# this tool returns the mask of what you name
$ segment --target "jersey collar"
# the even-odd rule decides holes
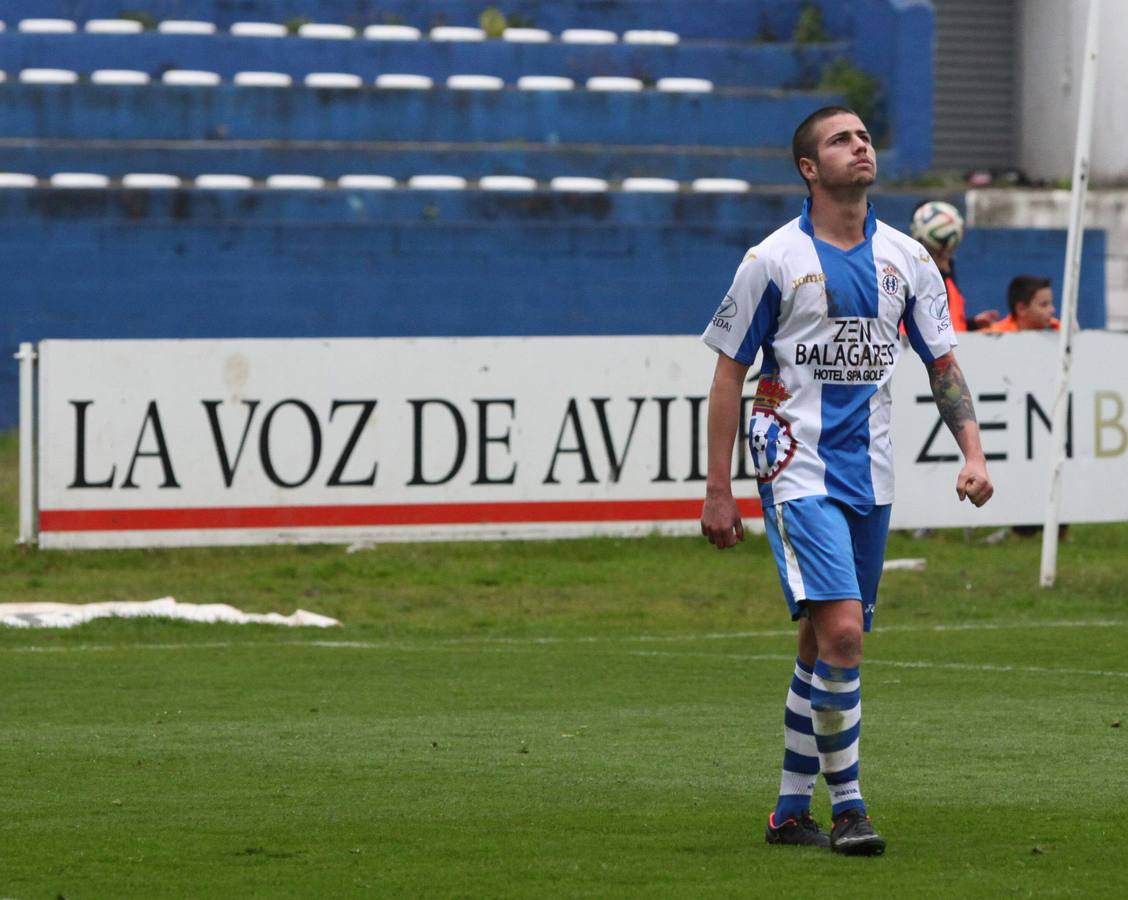
[[[815,237],[813,226],[810,220],[811,197],[807,197],[804,201],[799,219],[799,227],[804,233],[813,238]],[[876,230],[876,216],[872,203],[867,200],[867,211],[863,229],[865,241],[871,240]]]

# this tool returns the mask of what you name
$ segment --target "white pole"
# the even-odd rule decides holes
[[[1100,0],[1090,0],[1084,54],[1075,149],[1066,255],[1062,284],[1061,323],[1058,370],[1055,385],[1052,426],[1052,441],[1049,496],[1043,530],[1040,581],[1041,587],[1053,587],[1056,575],[1063,467],[1066,457],[1068,399],[1080,267],[1085,201],[1089,178],[1091,141],[1097,65],[1100,7]]]
[[[19,364],[19,543],[32,543],[36,540],[35,517],[35,446],[36,440],[34,398],[36,353],[32,343],[23,342],[15,356]]]

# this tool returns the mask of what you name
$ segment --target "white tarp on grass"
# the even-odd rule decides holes
[[[72,604],[48,602],[0,604],[0,625],[14,627],[36,627],[67,628],[99,618],[116,617],[130,618],[151,617],[210,623],[230,623],[237,624],[260,623],[296,627],[306,626],[323,628],[340,625],[335,619],[299,609],[288,616],[273,612],[264,614],[246,613],[228,604],[203,604],[181,603],[170,597],[148,601],[128,601],[80,604]]]

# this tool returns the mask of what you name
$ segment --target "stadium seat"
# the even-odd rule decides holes
[[[67,104],[43,104],[38,98],[44,86],[20,85],[5,87],[4,133],[6,138],[59,139],[106,139],[208,141],[220,133],[228,140],[285,141],[410,141],[454,144],[519,142],[515,149],[533,143],[642,146],[648,144],[707,145],[781,152],[778,122],[789,122],[810,109],[811,97],[803,92],[777,94],[721,92],[699,95],[679,95],[639,90],[640,81],[628,82],[634,93],[495,91],[380,91],[377,99],[366,92],[341,90],[361,87],[361,76],[349,73],[310,73],[308,84],[355,95],[328,106],[316,91],[290,90],[285,103],[267,104],[248,100],[248,90],[228,84],[217,88],[181,87],[165,89],[197,94],[180,98],[176,114],[169,114],[165,92],[118,88],[131,94],[127,103],[106,105],[103,86],[80,83],[66,87],[73,95]],[[491,165],[472,173],[459,168],[414,169],[474,175],[500,171],[532,175],[523,166]],[[696,171],[683,176],[744,176],[727,167],[724,171]],[[542,179],[556,174],[605,175],[601,172],[567,169],[540,173]],[[669,175],[666,171],[626,170],[621,175]],[[9,163],[4,168],[24,170],[24,163]],[[292,171],[331,174],[303,167]]]
[[[502,34],[503,40],[514,43],[546,43],[551,40],[551,36],[549,32],[543,29],[533,28],[506,28]]]
[[[22,173],[0,173],[0,188],[19,188],[36,187],[38,180],[34,175]]]
[[[191,70],[170,69],[163,73],[162,82],[168,85],[181,86],[199,86],[210,87],[220,84],[221,79],[219,74],[215,72]]]
[[[72,84],[78,81],[78,74],[72,70],[47,68],[28,68],[20,71],[18,79],[22,82],[40,84]]]
[[[621,189],[626,192],[669,193],[677,192],[680,188],[679,182],[673,179],[650,177],[630,177],[622,180]]]
[[[350,73],[316,72],[305,75],[304,83],[307,87],[337,89],[358,89],[364,84],[360,76]]]
[[[338,187],[342,189],[371,190],[387,190],[396,188],[396,180],[390,176],[382,175],[352,174],[341,176],[337,180]]]
[[[195,177],[194,181],[195,187],[200,189],[233,190],[244,190],[253,188],[253,179],[245,175],[229,174],[202,174]]]
[[[267,188],[271,189],[294,190],[317,190],[325,187],[325,179],[319,176],[294,174],[277,174],[268,176],[265,182]]]
[[[416,175],[409,178],[407,183],[409,188],[421,190],[464,190],[467,186],[467,179],[460,176],[434,174],[436,175]]]
[[[178,176],[160,173],[127,173],[122,178],[122,186],[126,188],[147,189],[179,189],[182,185],[182,181]]]
[[[189,35],[211,35],[216,33],[216,26],[213,22],[193,20],[166,20],[159,23],[157,27],[158,32],[164,34]]]
[[[481,177],[478,182],[480,189],[495,191],[534,191],[537,187],[536,179],[527,176],[507,175],[491,175]]]
[[[655,86],[660,91],[680,93],[709,93],[715,88],[712,81],[701,78],[667,77],[658,79]]]
[[[742,179],[728,178],[697,178],[691,184],[691,188],[694,192],[703,193],[741,193],[749,191],[751,187],[750,183]]]
[[[289,74],[278,72],[254,71],[242,71],[236,73],[233,78],[233,83],[240,86],[255,87],[288,87],[292,85],[293,79]]]
[[[136,20],[128,19],[93,19],[87,21],[84,26],[85,32],[93,34],[134,34],[141,33],[144,29],[142,23]]]
[[[347,41],[286,39],[258,40],[239,36],[237,27],[216,21],[222,32],[209,36],[143,33],[132,35],[13,35],[0,53],[0,68],[52,67],[71,68],[84,74],[94,69],[134,69],[148,71],[157,80],[165,68],[217,71],[228,81],[236,70],[283,71],[298,80],[310,71],[350,71],[362,75],[368,84],[381,71],[427,74],[441,84],[449,75],[464,72],[496,75],[511,86],[525,74],[557,74],[573,78],[580,86],[589,76],[629,76],[645,78],[648,88],[657,77],[692,77],[712,80],[716,87],[789,88],[850,49],[845,45],[817,46],[800,51],[783,44],[715,45],[687,42],[671,47],[619,44],[585,46],[553,40],[529,45],[502,39],[475,43],[437,45],[421,40],[363,40]],[[207,19],[205,9],[183,7]]]
[[[315,39],[350,40],[356,37],[356,30],[350,26],[341,24],[311,23],[305,23],[298,28],[298,37]]]
[[[408,89],[425,90],[433,87],[433,80],[428,76],[412,74],[385,73],[378,76],[375,80],[376,87],[383,89]]]
[[[109,179],[106,175],[91,173],[72,173],[64,172],[50,175],[49,182],[52,187],[81,189],[85,188],[102,189],[109,185]]]
[[[637,78],[614,76],[595,76],[588,79],[585,87],[590,91],[615,92],[637,92],[643,90],[643,82]]]
[[[605,192],[609,190],[609,185],[607,181],[599,178],[571,176],[558,176],[551,179],[549,186],[551,190],[560,192],[591,193]]]
[[[618,42],[618,35],[611,31],[599,29],[567,29],[560,33],[560,38],[564,43],[587,44],[613,44]]]
[[[288,33],[286,26],[278,23],[258,22],[236,22],[231,25],[229,30],[231,35],[239,37],[258,37],[271,38],[286,37]]]
[[[557,76],[530,75],[520,77],[516,83],[519,90],[545,91],[571,90],[575,88],[575,83],[573,79],[567,77]]]
[[[659,30],[629,30],[623,33],[623,42],[630,44],[672,46],[678,44],[680,40],[679,35],[671,31]]]
[[[77,32],[77,25],[73,20],[57,18],[29,18],[18,21],[18,31],[25,33],[56,34],[68,34]]]
[[[96,84],[119,85],[141,85],[148,84],[151,80],[149,74],[144,71],[116,69],[100,69],[90,73],[90,81]]]
[[[366,27],[363,33],[364,39],[380,41],[416,41],[421,39],[421,30],[412,26],[400,25],[384,25],[374,24]]]
[[[485,33],[481,28],[454,26],[439,26],[431,29],[429,36],[431,40],[443,42],[479,42],[485,40]]]
[[[459,74],[450,76],[445,83],[448,88],[454,90],[501,90],[504,86],[503,80],[497,76],[472,74]]]

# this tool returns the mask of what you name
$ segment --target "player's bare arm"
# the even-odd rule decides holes
[[[748,366],[737,362],[722,353],[718,357],[710,393],[707,419],[708,461],[706,495],[701,518],[702,533],[717,549],[726,549],[743,540],[743,525],[731,487],[732,454],[739,422],[742,393]]]
[[[934,399],[941,417],[955,438],[964,457],[965,463],[957,479],[957,493],[960,500],[969,499],[977,508],[987,502],[993,494],[993,486],[988,475],[970,390],[953,353],[949,352],[938,357],[926,365]]]

